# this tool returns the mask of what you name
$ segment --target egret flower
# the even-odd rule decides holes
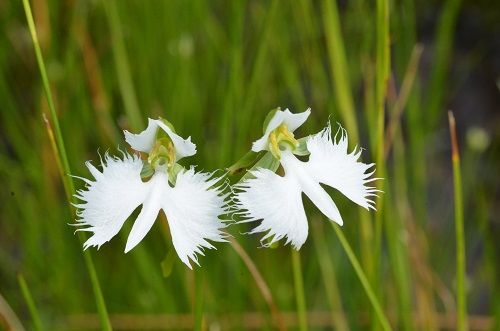
[[[196,254],[203,254],[203,248],[215,248],[208,240],[217,241],[225,241],[224,233],[219,230],[225,226],[218,217],[225,212],[225,196],[219,183],[221,179],[208,173],[195,172],[193,167],[187,170],[177,164],[178,159],[196,154],[196,146],[192,143],[190,138],[184,139],[175,133],[172,126],[166,121],[162,119],[157,120],[149,119],[148,127],[138,135],[125,131],[125,139],[134,150],[149,154],[146,164],[136,155],[124,154],[122,158],[105,155],[101,172],[89,162],[85,164],[95,179],[91,180],[82,178],[86,183],[86,188],[77,192],[76,197],[83,202],[77,204],[78,225],[85,227],[78,230],[92,232],[92,236],[84,243],[84,249],[93,246],[99,247],[117,234],[126,220],[136,208],[142,205],[142,209],[134,223],[126,244],[125,253],[134,248],[146,235],[154,223],[161,209],[167,217],[174,248],[182,262],[191,268],[190,259],[199,265]],[[148,181],[143,181],[140,173],[149,168],[152,174]]]
[[[293,153],[299,154],[299,141],[294,138],[293,132],[306,121],[310,113],[310,109],[294,115],[287,108],[284,112],[278,109],[269,120],[262,137],[253,143],[252,152],[269,151],[278,160],[284,171],[283,177],[268,169],[261,168],[251,171],[252,177],[236,185],[235,208],[239,210],[238,214],[244,218],[241,222],[262,222],[249,233],[266,233],[261,240],[266,246],[285,238],[297,251],[305,243],[308,233],[308,223],[302,200],[303,192],[327,218],[343,226],[343,220],[337,206],[321,184],[335,188],[352,201],[367,209],[374,209],[374,201],[370,199],[379,191],[367,184],[377,179],[371,177],[375,170],[370,170],[375,164],[366,164],[359,161],[361,150],[356,148],[348,153],[348,139],[346,131],[341,127],[332,140],[330,124],[320,132],[303,140],[310,155],[308,161],[301,161]]]

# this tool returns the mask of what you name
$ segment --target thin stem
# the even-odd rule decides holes
[[[462,183],[461,173],[460,160],[456,130],[455,119],[453,114],[450,110],[448,113],[452,151],[453,176],[454,182],[454,197],[455,219],[456,243],[456,253],[457,301],[457,329],[461,331],[469,330],[468,329],[466,301],[465,284],[465,276],[466,272],[465,267],[465,263],[466,259],[465,254],[465,246],[464,229],[463,206]]]
[[[291,253],[293,270],[293,275],[295,291],[296,301],[298,313],[299,323],[299,329],[302,331],[308,331],[307,320],[306,307],[302,270],[300,256],[300,252],[292,248]]]
[[[285,322],[281,313],[278,309],[268,285],[259,271],[257,267],[245,250],[243,248],[234,238],[230,237],[229,240],[232,246],[236,252],[241,258],[247,267],[255,281],[264,299],[268,305],[271,311],[272,316],[275,321],[275,325],[279,330],[284,331],[286,330]]]
[[[18,281],[21,288],[22,293],[28,307],[28,309],[33,320],[33,325],[35,330],[40,331],[44,329],[41,322],[40,315],[34,301],[28,286],[22,274],[18,274]]]
[[[194,308],[194,312],[195,330],[201,331],[203,327],[203,317],[204,295],[204,276],[203,271],[199,270],[195,270],[194,274],[195,282],[195,291]]]
[[[53,132],[50,125],[47,125],[47,129],[52,140],[55,138],[55,144],[51,143],[59,166],[62,167],[61,172],[64,185],[69,202],[71,202],[71,198],[75,192],[74,184],[72,178],[68,175],[71,173],[63,139],[48,80],[45,66],[38,39],[30,4],[28,0],[23,0],[23,4],[29,29],[31,35],[36,58],[42,80],[44,91],[50,111],[52,121],[55,131]],[[95,268],[89,251],[83,251],[84,259],[90,278],[96,302],[97,310],[100,316],[101,324],[103,330],[112,330],[107,310]],[[80,231],[78,236],[81,242],[84,240],[84,235]],[[74,214],[73,208],[71,211]]]
[[[375,313],[384,331],[392,330],[392,329],[388,320],[384,313],[380,304],[372,288],[355,255],[352,249],[339,226],[331,221],[332,226],[344,249],[366,293],[374,309]]]
[[[4,297],[0,293],[0,330],[5,326],[7,330],[13,330],[24,331],[25,329],[22,324],[20,320],[9,304]]]

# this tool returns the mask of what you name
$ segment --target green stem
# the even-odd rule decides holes
[[[465,276],[466,272],[465,267],[466,262],[465,251],[464,224],[463,211],[462,179],[461,174],[460,160],[457,137],[456,134],[455,119],[451,111],[448,113],[449,119],[450,134],[452,146],[452,157],[454,188],[454,202],[455,220],[456,242],[456,255],[457,299],[457,330],[462,331],[468,330],[466,301],[465,284]]]
[[[366,293],[374,309],[375,313],[379,320],[383,330],[387,331],[392,329],[388,320],[384,313],[380,304],[375,294],[352,249],[339,226],[331,221],[332,226],[344,249]]]
[[[60,164],[62,170],[64,186],[68,197],[72,197],[75,192],[74,184],[72,178],[68,175],[71,173],[64,143],[50,88],[45,66],[40,48],[29,0],[23,0],[23,4],[29,29],[31,35],[36,58],[42,81],[44,91],[50,111],[52,122],[55,130],[54,135],[56,144],[54,152],[57,158],[61,161]],[[84,259],[90,278],[103,331],[104,330],[112,330],[107,310],[95,268],[89,251],[83,251]],[[84,235],[79,231],[79,238],[83,243]]]
[[[35,330],[39,331],[43,330],[42,324],[39,313],[27,284],[22,274],[18,274],[18,281],[21,288],[22,293],[28,307],[28,309],[33,320],[33,325]]]
[[[292,248],[291,253],[293,270],[293,275],[295,291],[296,301],[297,306],[299,323],[299,327],[301,331],[308,331],[307,321],[306,306],[304,289],[303,280],[302,270],[300,256],[300,252]]]
[[[195,330],[201,331],[203,327],[203,317],[204,295],[204,277],[203,271],[199,270],[195,270],[194,274],[195,282],[195,291],[194,308],[194,312]]]

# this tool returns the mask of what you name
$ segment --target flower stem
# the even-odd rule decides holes
[[[68,198],[71,199],[75,191],[73,180],[69,175],[71,173],[63,139],[49,84],[48,78],[39,43],[29,0],[23,0],[23,4],[32,41],[38,66],[42,80],[44,91],[50,111],[52,122],[54,126],[55,132],[53,133],[51,128],[48,124],[49,135],[55,137],[55,143],[53,146],[55,155],[58,162],[58,166],[62,167],[61,172],[64,185]],[[97,310],[99,314],[101,322],[102,330],[112,330],[106,306],[95,268],[89,251],[83,251],[84,259],[89,274],[96,302]],[[79,236],[80,242],[84,240],[83,232],[79,232]]]
[[[201,331],[203,327],[203,321],[204,291],[204,277],[203,271],[199,270],[195,270],[194,274],[195,282],[195,292],[194,307],[194,311],[195,331]]]
[[[272,315],[275,322],[275,326],[278,330],[282,331],[286,330],[284,319],[275,302],[269,287],[255,264],[248,254],[240,244],[233,238],[229,237],[231,245],[244,262],[255,281],[264,299],[268,305],[270,309]]]
[[[301,267],[300,252],[292,248],[291,251],[294,283],[296,300],[299,322],[299,329],[302,331],[308,330],[307,321],[306,306],[304,290],[303,281],[302,269]]]
[[[375,313],[379,320],[383,330],[388,331],[392,329],[388,320],[384,313],[380,304],[375,294],[352,249],[339,226],[332,222],[331,221],[332,226],[344,249],[364,289],[374,309]]]
[[[448,113],[449,121],[450,133],[452,148],[452,157],[454,188],[454,204],[455,220],[456,242],[456,254],[457,300],[457,330],[463,331],[468,330],[465,287],[465,276],[466,272],[465,267],[465,247],[464,230],[463,207],[462,184],[459,152],[456,131],[455,119],[453,114],[450,110]]]
[[[28,307],[28,309],[33,320],[33,326],[34,330],[41,331],[43,330],[42,324],[38,310],[35,304],[32,296],[28,286],[22,274],[18,274],[18,282],[21,288],[22,293]]]

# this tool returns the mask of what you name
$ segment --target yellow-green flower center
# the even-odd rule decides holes
[[[288,130],[287,126],[284,123],[280,125],[270,133],[268,143],[269,149],[275,158],[280,159],[281,157],[281,151],[288,148],[292,150],[292,151],[299,145],[298,141],[294,138],[294,134]]]

